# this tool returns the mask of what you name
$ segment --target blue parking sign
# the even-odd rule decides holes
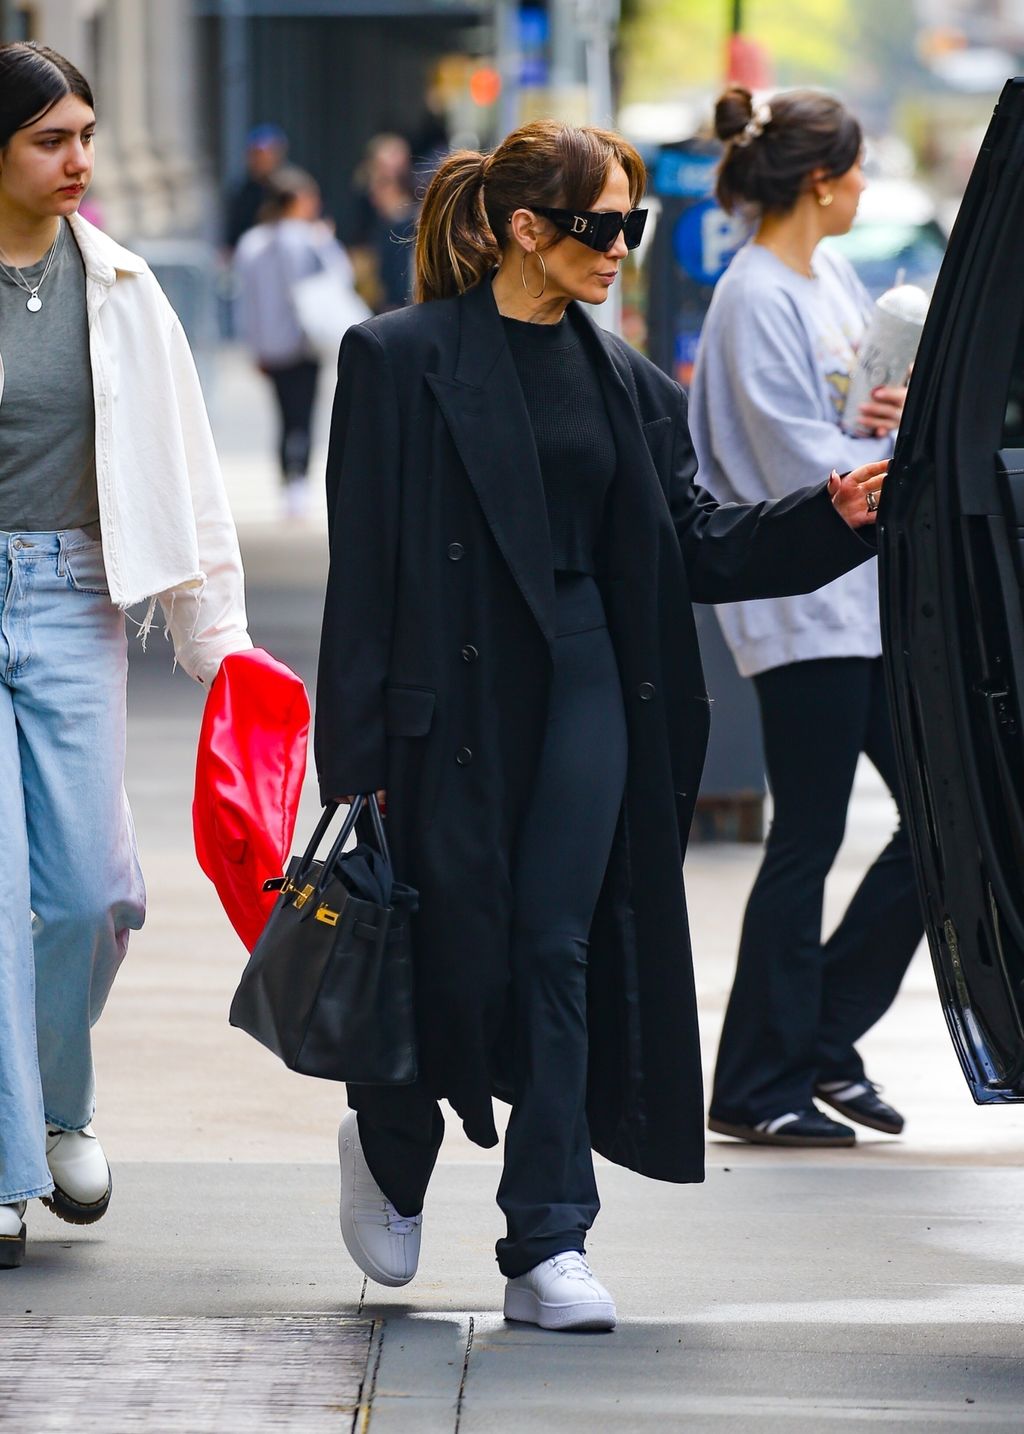
[[[682,270],[698,284],[714,285],[724,272],[732,258],[749,236],[750,228],[745,222],[725,213],[711,197],[687,207],[677,220],[673,229],[672,246],[676,261]]]

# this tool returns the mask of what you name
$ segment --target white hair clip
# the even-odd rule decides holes
[[[772,121],[772,111],[770,105],[766,102],[761,102],[753,107],[752,116],[736,139],[736,143],[741,147],[745,147],[763,134],[764,128]]]

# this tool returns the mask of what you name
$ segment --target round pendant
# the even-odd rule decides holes
[[[30,312],[35,313],[40,311],[42,307],[42,302],[37,294],[33,293],[26,302],[26,307]]]

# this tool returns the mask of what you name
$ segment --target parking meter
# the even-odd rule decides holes
[[[693,138],[661,147],[655,163],[652,188],[661,207],[649,261],[648,324],[648,351],[652,361],[685,387],[689,386],[701,328],[715,284],[750,233],[749,224],[722,211],[714,197],[715,172],[723,147],[713,139]]]
[[[723,148],[717,141],[696,138],[661,148],[655,163],[652,187],[661,208],[648,262],[648,353],[652,360],[686,389],[690,385],[700,332],[715,284],[751,231],[748,224],[723,212],[713,196],[715,170]],[[715,702],[708,752],[694,821],[693,836],[697,841],[723,839],[758,841],[762,837],[765,787],[763,754],[757,708],[750,681],[739,677],[712,608],[695,604],[694,610],[708,690]]]

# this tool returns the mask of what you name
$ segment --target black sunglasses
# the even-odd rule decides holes
[[[550,220],[562,232],[595,250],[603,253],[610,249],[621,231],[628,250],[636,249],[641,241],[648,213],[647,209],[633,209],[624,214],[617,212],[576,211],[532,205],[523,206]]]

